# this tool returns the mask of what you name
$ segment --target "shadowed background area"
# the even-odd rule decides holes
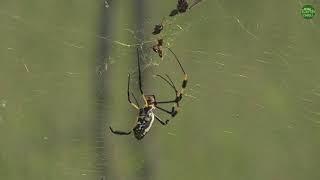
[[[319,71],[320,21],[317,13],[313,20],[302,19],[299,9],[305,4],[313,4],[318,14],[320,8],[320,1],[272,0],[268,1],[204,0],[188,12],[172,17],[167,16],[178,2],[172,0],[158,1],[141,1],[109,0],[103,1],[27,0],[1,0],[0,6],[0,179],[17,180],[25,179],[68,180],[109,180],[180,179],[271,180],[318,180],[320,176],[319,140],[320,134],[320,75]],[[169,47],[176,53],[189,76],[189,83],[178,115],[165,127],[156,122],[149,133],[141,142],[130,136],[117,136],[110,133],[108,126],[123,130],[130,130],[138,112],[128,104],[126,93],[128,72],[132,74],[131,88],[141,104],[142,100],[138,92],[136,47],[142,46],[143,80],[145,94],[155,94],[158,100],[171,99],[174,95],[170,87],[153,74],[169,74],[179,88],[183,76],[169,51],[164,48],[164,58],[159,58],[151,49],[158,38],[164,38],[164,46]],[[163,21],[164,29],[159,36],[152,35],[153,27]],[[171,119],[166,114],[156,111],[164,119]]]

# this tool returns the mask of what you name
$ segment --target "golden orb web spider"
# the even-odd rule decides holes
[[[119,135],[129,135],[133,130],[135,139],[140,140],[147,134],[151,127],[155,119],[163,125],[168,125],[169,120],[164,121],[157,115],[153,112],[156,108],[174,117],[178,112],[179,106],[179,102],[181,101],[183,93],[187,85],[187,75],[184,70],[178,58],[174,52],[169,48],[168,48],[174,56],[180,67],[184,75],[184,80],[183,78],[181,89],[178,91],[175,86],[169,75],[165,74],[166,78],[158,74],[156,76],[160,78],[170,85],[170,86],[175,92],[175,99],[164,101],[156,101],[155,95],[144,95],[142,87],[141,77],[140,58],[139,50],[137,49],[138,70],[139,76],[139,87],[141,95],[145,104],[142,108],[138,102],[134,95],[130,90],[130,74],[128,74],[128,82],[127,91],[128,101],[135,109],[139,110],[137,119],[132,130],[127,132],[123,131],[115,130],[110,126],[109,127],[112,133]],[[173,104],[171,111],[168,110],[159,106],[161,104],[167,104],[172,102]],[[130,92],[135,101],[135,103],[131,102]]]

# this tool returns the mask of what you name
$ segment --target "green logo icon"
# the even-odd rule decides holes
[[[312,19],[315,15],[315,10],[313,6],[311,5],[304,5],[301,10],[301,14],[304,19]]]

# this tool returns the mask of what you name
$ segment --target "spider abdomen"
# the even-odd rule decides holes
[[[154,114],[151,109],[145,108],[140,110],[136,126],[133,128],[134,134],[134,135],[136,138],[136,139],[140,140],[147,134],[151,127],[154,121]]]

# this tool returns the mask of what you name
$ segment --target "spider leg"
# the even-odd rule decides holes
[[[167,73],[166,75],[165,73],[166,76],[169,80],[176,91],[177,91],[175,86],[173,82]]]
[[[126,131],[113,130],[111,126],[109,126],[109,128],[113,134],[120,135],[127,135],[131,134],[132,131],[124,132]],[[136,118],[136,120],[133,125],[134,128],[137,123],[138,119],[139,118]]]
[[[183,92],[187,85],[188,79],[187,75],[178,58],[176,54],[169,48],[168,48],[171,53],[173,54],[181,69],[184,75],[184,78],[182,84],[182,88],[179,93],[179,94],[183,94]]]
[[[137,104],[138,107],[140,107],[140,105],[135,96],[131,91],[131,95],[132,95],[134,99],[136,104]]]
[[[173,100],[165,101],[161,101],[157,102],[157,104],[174,103],[176,103],[178,107],[179,105],[177,104],[181,101],[183,93],[187,85],[188,79],[187,75],[182,66],[178,58],[174,52],[169,48],[168,48],[172,54],[173,54],[181,69],[184,75],[184,78],[182,83],[181,88],[179,92],[176,92],[176,98]],[[173,83],[169,76],[167,74],[167,76],[169,79],[171,83]]]
[[[130,86],[130,74],[128,74],[128,82],[127,91],[128,101],[134,108],[139,109],[139,104],[138,104],[136,99],[133,94],[132,92],[132,94],[135,100],[138,105],[137,105],[132,102],[131,103],[130,92],[130,88],[129,90]]]
[[[156,76],[160,77],[162,79],[170,85],[174,90],[177,95],[178,92],[173,82],[167,74],[166,75],[169,80],[169,81],[165,78],[162,76],[158,74]]]
[[[168,80],[163,77],[160,74],[159,77],[160,77],[168,83],[174,90],[176,94],[176,98],[172,100],[164,101],[159,101],[155,102],[155,104],[156,108],[171,115],[173,118],[178,113],[179,103],[181,101],[183,93],[187,85],[188,80],[187,75],[182,66],[178,58],[174,52],[169,48],[168,48],[172,54],[173,54],[181,69],[184,75],[184,78],[182,82],[181,89],[178,91],[175,86],[173,82],[169,76],[167,75]],[[171,111],[165,109],[161,107],[157,106],[157,104],[168,104],[170,103],[174,103],[172,107]]]
[[[145,96],[142,89],[141,73],[140,61],[140,57],[138,47],[137,49],[137,53],[138,59],[137,57],[138,61],[138,65],[139,79],[139,88],[142,96],[145,103],[145,106],[149,105],[148,104]]]
[[[154,113],[155,118],[163,125],[167,125],[169,121],[170,120],[166,120],[164,123],[163,119],[162,121],[160,117],[159,117],[155,114]]]
[[[175,115],[179,112],[175,109],[175,106],[172,107],[171,111],[170,111],[158,106],[155,106],[156,108],[166,113],[171,115],[172,117],[177,116]]]
[[[195,6],[203,0],[196,0],[190,5],[189,10],[193,7]]]
[[[115,130],[114,131],[110,125],[109,128],[113,134],[120,135],[127,135],[131,134],[131,131],[127,132]]]
[[[177,15],[179,13],[178,9],[173,9],[169,15],[170,16],[172,17],[173,16]]]

